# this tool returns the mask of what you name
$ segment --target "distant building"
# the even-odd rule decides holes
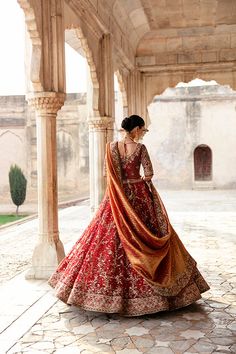
[[[195,188],[216,188],[221,189],[236,188],[236,92],[232,90],[227,86],[213,85],[205,86],[168,88],[162,95],[155,97],[149,107],[150,131],[145,138],[145,142],[149,148],[155,170],[155,180],[160,188],[188,189]]]

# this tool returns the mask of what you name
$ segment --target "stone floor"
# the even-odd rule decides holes
[[[35,354],[43,353],[70,354],[114,353],[121,354],[155,353],[159,354],[218,353],[236,353],[236,191],[162,191],[161,195],[169,213],[173,225],[189,251],[198,262],[198,266],[212,288],[203,295],[202,299],[190,306],[176,311],[131,318],[122,317],[116,314],[103,314],[83,311],[63,304],[54,297],[46,282],[42,281],[25,281],[23,272],[16,275],[19,270],[24,271],[28,266],[37,234],[37,219],[32,221],[0,230],[1,262],[0,271],[2,283],[0,290],[0,354],[26,353]],[[60,211],[60,233],[67,250],[71,247],[89,221],[88,203],[84,202],[78,205]]]

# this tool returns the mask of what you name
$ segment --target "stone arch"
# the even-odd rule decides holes
[[[129,34],[130,40],[129,45],[131,45],[135,51],[140,39],[143,37],[146,32],[150,31],[150,28],[147,11],[149,10],[145,0],[139,1],[133,1],[131,4],[130,1],[124,0],[116,0],[111,3],[113,16],[116,20],[121,28]],[[143,5],[142,1],[145,1]]]
[[[7,134],[13,135],[14,136],[19,139],[22,144],[23,142],[22,138],[10,130],[8,130],[4,131],[4,132],[0,134],[0,138]]]
[[[201,72],[196,71],[192,72],[188,72],[184,73],[184,72],[173,74],[169,74],[165,73],[155,77],[152,77],[151,82],[149,80],[147,76],[145,79],[146,103],[146,108],[154,101],[155,96],[161,96],[167,88],[175,88],[178,83],[180,82],[188,84],[191,81],[195,79],[200,79],[204,81],[210,81],[215,80],[217,84],[222,85],[228,85],[234,90],[236,90],[236,84],[233,79],[233,75],[232,72],[226,72],[222,71],[221,73],[212,71],[213,72]]]
[[[92,106],[94,113],[95,116],[99,116],[98,109],[99,88],[99,83],[97,74],[96,69],[95,62],[93,58],[93,54],[89,46],[88,41],[84,35],[82,29],[79,27],[75,27],[77,28],[71,27],[73,28],[67,28],[66,31],[73,31],[73,35],[77,38],[79,39],[82,50],[87,60],[89,68],[90,68],[90,74],[93,87],[93,99]],[[67,43],[69,44],[68,40]]]
[[[23,12],[24,10],[26,27],[30,37],[32,45],[31,59],[30,70],[30,80],[32,84],[33,89],[38,92],[42,92],[43,89],[40,77],[41,62],[42,48],[42,42],[41,40],[35,13],[35,10],[30,0],[17,0],[18,4],[22,8]]]
[[[220,71],[215,71],[214,68],[211,72],[211,70],[206,71],[202,70],[190,73],[185,73],[183,78],[183,82],[188,83],[193,80],[196,79],[200,79],[204,81],[210,81],[215,80],[217,84],[222,85],[229,85],[232,89],[236,89],[233,76],[233,72],[227,71],[229,70],[224,71],[223,69],[220,73]],[[174,86],[176,86],[177,82]]]
[[[212,180],[212,152],[211,148],[207,145],[204,144],[200,144],[195,148],[193,153],[194,163],[194,180],[197,181],[208,181]]]
[[[81,28],[76,28],[76,33],[81,42],[81,45],[84,51],[90,70],[91,79],[93,86],[93,106],[94,114],[96,111],[98,116],[98,109],[99,89],[99,83],[97,75],[96,68],[91,49],[89,47],[88,42],[83,33]]]

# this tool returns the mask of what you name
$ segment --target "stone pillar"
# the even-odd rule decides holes
[[[39,226],[38,241],[33,252],[32,265],[26,274],[26,278],[48,279],[59,263],[65,256],[63,245],[59,238],[58,225],[58,207],[57,184],[57,157],[56,134],[56,117],[58,111],[64,103],[65,94],[53,92],[43,92],[28,95],[28,101],[35,109],[36,113],[37,135],[37,160],[38,182],[38,210]]]
[[[64,23],[64,4],[63,0],[44,0],[30,1],[18,0],[26,15],[26,24],[32,46],[31,50],[28,50],[28,56],[27,60],[30,64],[27,77],[30,82],[27,86],[31,93],[27,95],[29,105],[33,106],[36,112],[37,142],[37,173],[38,195],[39,233],[38,241],[33,253],[32,265],[25,277],[29,278],[47,279],[55,269],[60,261],[64,256],[64,249],[58,235],[57,187],[57,159],[56,136],[56,116],[58,111],[64,103],[65,95],[65,64],[64,47],[65,39],[64,32],[65,28]]]
[[[90,172],[90,205],[91,213],[93,213],[97,210],[102,199],[104,194],[106,185],[106,181],[104,177],[104,159],[106,143],[108,142],[109,132],[112,128],[113,124],[113,119],[110,117],[98,117],[97,119],[95,118],[89,120],[89,150]]]
[[[115,110],[114,91],[114,75],[113,66],[112,43],[112,37],[108,34],[104,34],[101,40],[100,45],[99,89],[98,110],[93,112],[93,116],[88,118],[89,128],[89,148],[90,170],[90,198],[91,212],[93,213],[97,210],[105,191],[106,181],[103,175],[104,166],[105,148],[107,142],[113,140],[114,128],[114,114]]]

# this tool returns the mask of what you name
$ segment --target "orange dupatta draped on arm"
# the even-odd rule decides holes
[[[108,143],[106,150],[107,176],[107,190],[115,223],[124,249],[129,260],[134,269],[145,278],[148,282],[157,287],[162,295],[171,296],[175,296],[187,285],[196,266],[196,263],[186,250],[170,223],[164,206],[154,186],[151,184],[152,195],[158,222],[164,223],[164,228],[166,231],[164,235],[153,234],[144,224],[132,207],[123,190],[120,159],[117,143]]]

